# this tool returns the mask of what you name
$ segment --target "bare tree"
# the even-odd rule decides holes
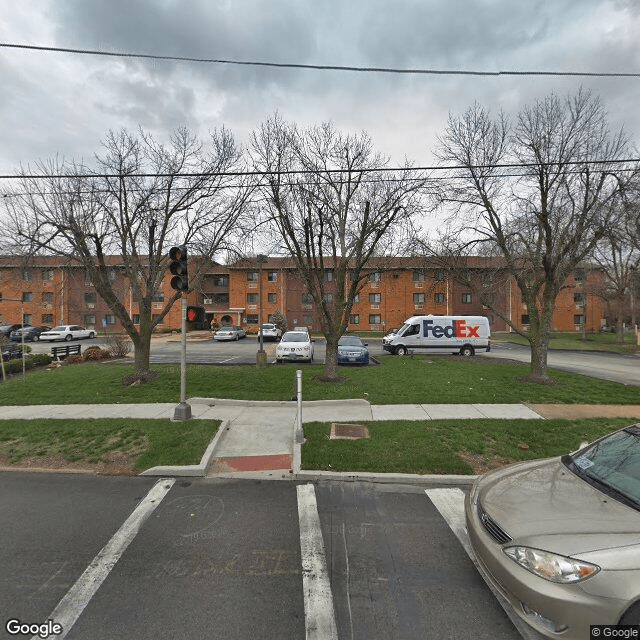
[[[199,141],[184,127],[173,132],[168,144],[163,144],[141,130],[137,136],[126,131],[108,132],[94,170],[82,163],[54,160],[38,163],[33,170],[23,170],[19,193],[6,199],[11,223],[24,252],[57,255],[85,269],[99,294],[122,324],[134,345],[136,372],[143,374],[149,370],[150,342],[153,329],[166,315],[181,293],[177,292],[168,299],[156,316],[152,314],[153,302],[167,273],[167,252],[171,244],[187,244],[191,254],[198,255],[204,263],[229,242],[236,230],[250,191],[237,176],[224,175],[243,168],[242,153],[228,130],[212,132],[209,147]],[[125,290],[113,279],[111,255],[122,260],[117,266],[130,285]],[[130,290],[140,315],[139,324],[134,323],[124,292]],[[190,287],[195,288],[198,273],[190,274]]]
[[[528,311],[530,323],[529,332],[523,332],[506,316],[512,328],[528,338],[531,348],[531,381],[550,382],[547,372],[547,350],[555,301],[569,274],[590,255],[610,224],[615,224],[615,206],[630,176],[621,160],[627,158],[628,142],[623,132],[610,133],[605,111],[599,99],[582,90],[563,99],[553,94],[522,109],[513,123],[501,112],[494,120],[485,108],[475,103],[460,117],[451,116],[440,140],[439,158],[463,168],[442,187],[442,202],[457,204],[452,236],[461,252],[486,244],[485,253],[500,258],[506,271],[513,275]]]
[[[424,178],[411,172],[408,166],[395,175],[384,171],[388,161],[375,151],[368,134],[346,135],[336,131],[332,124],[326,123],[299,130],[276,115],[263,123],[251,138],[256,170],[264,172],[267,185],[263,191],[266,215],[277,231],[287,253],[294,258],[301,277],[319,312],[321,327],[327,341],[325,375],[328,380],[337,379],[337,342],[346,329],[356,294],[362,289],[366,275],[363,271],[373,256],[389,255],[400,243],[399,237],[409,226],[418,206],[418,197],[426,182]]]

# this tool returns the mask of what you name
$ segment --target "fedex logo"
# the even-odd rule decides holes
[[[450,338],[479,338],[479,325],[468,325],[465,320],[452,320],[450,324],[444,326],[434,324],[433,320],[428,319],[423,321],[423,328],[424,336],[428,338],[430,334],[435,338],[447,337]]]

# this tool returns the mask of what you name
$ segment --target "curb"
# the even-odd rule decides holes
[[[222,422],[215,435],[205,451],[198,465],[168,466],[159,466],[153,467],[142,472],[137,475],[144,476],[174,476],[197,477],[205,477],[207,469],[217,446],[229,427],[230,421]]]

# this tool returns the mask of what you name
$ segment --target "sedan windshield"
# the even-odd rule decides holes
[[[61,332],[66,330],[66,327],[64,326],[57,326],[50,330],[52,331]]]
[[[596,442],[586,449],[581,451],[575,456],[564,456],[563,461],[572,471],[609,495],[640,509],[640,425],[634,425]]]
[[[338,346],[353,346],[362,347],[364,346],[360,338],[356,336],[344,336],[339,339]]]

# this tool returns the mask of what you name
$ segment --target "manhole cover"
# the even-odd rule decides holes
[[[332,423],[331,430],[330,439],[361,439],[370,437],[368,429],[365,425],[342,423]]]

